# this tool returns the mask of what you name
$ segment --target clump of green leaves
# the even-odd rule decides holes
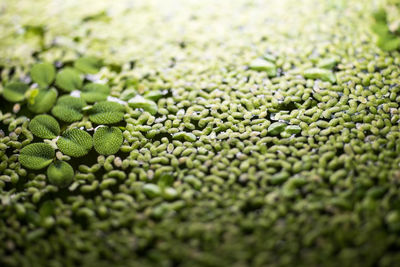
[[[256,71],[262,71],[266,72],[269,77],[273,77],[277,75],[277,69],[276,65],[272,62],[266,59],[262,58],[258,58],[254,60],[249,64],[249,69]]]

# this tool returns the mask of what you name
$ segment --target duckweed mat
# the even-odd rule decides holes
[[[399,1],[338,0],[222,1],[201,0],[98,1],[2,0],[0,6],[0,266],[188,266],[396,266],[400,260],[400,109]]]

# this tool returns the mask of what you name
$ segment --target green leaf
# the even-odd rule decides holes
[[[5,86],[3,93],[3,96],[7,101],[12,102],[20,102],[24,100],[25,98],[25,94],[29,88],[29,86],[27,84],[19,82],[11,82]]]
[[[52,64],[44,62],[43,63],[39,63],[34,65],[31,70],[30,74],[33,81],[39,85],[41,87],[47,87],[54,81],[55,77],[55,72],[56,74],[55,68]]]
[[[28,104],[28,109],[33,112],[36,113],[45,113],[49,111],[54,105],[57,99],[58,93],[56,89],[52,88],[50,89],[43,89],[39,90],[37,94],[29,99]]]
[[[41,143],[34,143],[28,145],[21,150],[19,157],[19,162],[25,167],[30,169],[37,170],[44,168],[51,163],[55,156],[55,152],[53,148],[49,144]]]
[[[175,139],[183,141],[195,142],[197,138],[193,133],[182,132],[178,132],[173,135],[173,139]]]
[[[106,101],[102,101],[95,104],[90,111],[90,115],[89,119],[93,122],[99,124],[111,124],[119,122],[123,119],[125,110],[125,107],[119,103]]]
[[[50,165],[47,170],[47,175],[50,183],[60,188],[64,188],[68,186],[72,183],[74,176],[74,171],[71,165],[66,162],[62,161],[56,161],[56,162]]]
[[[139,95],[136,96],[128,101],[128,105],[133,108],[141,108],[146,111],[153,115],[155,115],[156,114],[158,110],[158,106],[157,105],[154,101],[146,99]]]
[[[68,122],[72,122],[77,121],[83,118],[82,109],[86,106],[86,102],[83,99],[74,97],[67,95],[59,98],[56,105],[52,110],[52,114],[57,118],[63,121]]]
[[[332,69],[336,66],[337,62],[335,58],[323,58],[325,59],[321,59],[318,63],[318,67],[326,69]]]
[[[56,80],[56,85],[61,89],[67,92],[71,92],[71,91],[80,89],[83,85],[83,81],[80,75],[75,69],[70,68],[66,68],[57,73]]]
[[[335,74],[331,71],[326,69],[318,68],[313,68],[305,70],[303,74],[306,79],[319,79],[323,81],[327,81],[333,83],[337,82],[336,81],[336,77]]]
[[[86,101],[89,103],[92,103],[106,100],[108,96],[110,93],[110,89],[108,85],[96,83],[91,83],[86,85],[85,85],[81,91],[81,97]]]
[[[96,130],[93,137],[95,150],[100,154],[105,155],[109,155],[117,153],[121,146],[123,142],[123,135],[120,129],[116,127],[110,127],[104,126],[106,127],[101,127]]]
[[[282,122],[273,122],[268,128],[268,134],[273,135],[277,135],[285,130],[287,124]]]
[[[103,65],[102,60],[92,56],[87,56],[89,57],[82,57],[75,61],[74,66],[76,69],[81,71],[86,74],[94,74],[98,73],[100,69]]]
[[[164,96],[164,93],[160,90],[152,90],[154,91],[149,91],[145,93],[144,98],[147,99],[154,101],[158,101],[160,99]]]
[[[143,186],[143,191],[149,198],[153,198],[157,197],[161,195],[161,191],[160,187],[154,184],[148,183]]]
[[[91,135],[86,132],[76,128],[72,128],[74,129],[66,130],[60,137],[57,142],[58,148],[65,154],[72,157],[80,157],[85,155],[89,152],[93,145],[93,141]]]
[[[134,89],[127,89],[123,91],[120,96],[120,99],[124,101],[128,101],[130,99],[134,97],[138,94],[136,90]]]
[[[296,125],[290,125],[285,128],[285,132],[286,132],[290,134],[297,134],[301,132],[301,130],[300,126]]]
[[[277,69],[274,63],[271,62],[264,59],[258,58],[257,58],[250,63],[249,68],[252,70],[258,71],[262,71],[266,72],[268,76],[272,77],[277,75]]]
[[[60,128],[59,124],[56,119],[55,120],[52,116],[46,115],[36,115],[29,124],[29,128],[34,135],[41,138],[52,139],[56,137],[60,134]]]

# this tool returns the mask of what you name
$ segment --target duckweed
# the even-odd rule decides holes
[[[184,1],[180,2],[155,0],[130,3],[126,1],[84,1],[88,9],[79,1],[73,0],[55,5],[50,0],[30,1],[7,1],[2,5],[0,55],[0,266],[338,266],[396,266],[398,262],[400,149],[399,118],[399,53],[397,45],[400,8],[396,0],[365,1],[359,0],[339,1],[296,0],[268,1]],[[56,91],[55,106],[44,94]]]

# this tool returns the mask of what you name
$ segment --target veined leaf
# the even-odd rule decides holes
[[[101,127],[96,130],[93,137],[95,150],[100,154],[105,155],[109,155],[117,153],[121,146],[123,142],[123,135],[120,129],[116,127],[110,127],[104,126],[106,127]]]
[[[80,120],[83,117],[82,110],[86,105],[86,103],[83,99],[74,97],[67,95],[68,96],[63,96],[59,98],[56,105],[52,110],[52,114],[57,118],[63,121],[68,122],[72,122]]]
[[[60,128],[59,124],[56,119],[49,115],[39,115],[35,116],[29,124],[29,128],[33,134],[41,138],[52,139],[56,137],[60,134]]]
[[[104,101],[96,103],[90,111],[90,115],[89,119],[93,122],[99,124],[111,124],[116,123],[122,120],[124,116],[125,108],[124,106],[115,102]]]
[[[76,157],[80,157],[86,155],[93,146],[93,141],[91,135],[86,132],[80,129],[74,128],[75,129],[66,130],[58,140],[57,143],[58,148],[65,154],[69,156]]]
[[[51,163],[55,156],[55,152],[53,148],[49,144],[41,143],[34,143],[28,145],[21,150],[19,157],[19,162],[25,167],[30,169],[37,170],[41,169],[45,167]]]

